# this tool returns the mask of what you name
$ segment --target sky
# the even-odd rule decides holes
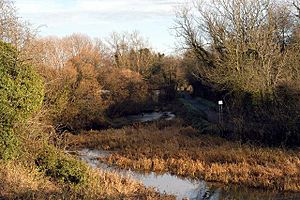
[[[98,37],[103,39],[107,38],[113,32],[134,31],[138,31],[140,35],[147,39],[154,50],[166,53],[171,53],[174,49],[174,44],[176,40],[174,33],[171,28],[174,23],[175,13],[174,15],[175,8],[181,5],[185,1],[181,0],[16,0],[14,5],[18,8],[18,13],[23,19],[28,21],[35,26],[40,26],[39,33],[42,36],[54,35],[61,36],[71,35],[73,33],[81,33],[86,34],[92,37]]]

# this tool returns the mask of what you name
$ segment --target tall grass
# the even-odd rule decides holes
[[[151,188],[146,188],[140,183],[126,177],[121,177],[114,173],[108,173],[93,169],[88,166],[71,155],[64,153],[63,149],[65,141],[65,137],[58,137],[54,132],[52,127],[39,122],[36,118],[31,120],[28,126],[23,126],[18,128],[19,138],[21,142],[20,148],[21,150],[17,159],[8,161],[0,160],[0,199],[19,199],[30,200],[34,199],[39,200],[47,199],[60,200],[68,199],[72,200],[79,199],[89,200],[108,199],[174,199],[173,196],[162,195]]]
[[[59,200],[66,199],[87,199],[85,200],[100,199],[174,199],[173,196],[160,195],[152,189],[148,189],[139,183],[127,178],[123,178],[113,173],[100,172],[95,170],[89,169],[88,172],[88,177],[87,184],[77,187],[52,180],[36,170],[35,168],[25,167],[21,164],[17,162],[5,162],[7,163],[0,162],[0,197],[6,199],[26,199],[30,200],[34,199],[38,200],[47,199]]]
[[[154,125],[141,126],[129,127],[117,130],[95,131],[85,132],[80,135],[71,137],[69,141],[72,148],[88,147],[115,151],[112,155],[106,158],[102,158],[102,161],[124,168],[129,168],[137,170],[163,172],[170,172],[177,175],[188,177],[203,179],[209,181],[220,182],[226,184],[230,183],[243,185],[251,187],[262,188],[284,191],[300,191],[300,151],[290,151],[278,148],[265,148],[237,143],[228,141],[222,138],[204,135],[198,135],[196,130],[190,127],[183,128],[178,125],[170,126],[162,129]]]

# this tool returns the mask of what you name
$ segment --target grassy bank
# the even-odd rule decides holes
[[[124,168],[128,168],[145,171],[167,172],[186,177],[197,178],[226,184],[230,183],[243,185],[252,187],[279,190],[282,191],[300,191],[300,151],[289,151],[277,148],[264,148],[236,143],[227,141],[221,138],[204,135],[198,135],[194,129],[189,127],[184,128],[179,125],[175,125],[164,128],[160,128],[155,124],[153,125],[128,127],[116,130],[95,131],[85,132],[80,135],[70,137],[69,144],[72,148],[78,148],[87,147],[114,151],[114,153],[102,161]]]
[[[109,199],[174,199],[174,196],[169,196],[161,195],[151,188],[146,188],[140,183],[126,177],[121,177],[114,173],[103,172],[98,170],[93,169],[83,162],[78,160],[75,156],[66,153],[61,149],[53,145],[53,143],[59,144],[63,147],[64,139],[56,137],[58,135],[49,135],[42,131],[46,129],[36,122],[28,126],[24,126],[20,132],[18,137],[21,142],[20,149],[17,158],[9,160],[0,160],[0,199],[26,199],[30,200],[35,199],[39,200],[48,199],[58,200],[67,199],[84,199],[88,200]]]
[[[159,194],[152,189],[148,189],[139,183],[127,178],[123,178],[113,173],[100,172],[89,168],[86,172],[87,178],[84,184],[77,185],[56,180],[46,175],[38,170],[33,166],[23,166],[25,164],[14,161],[8,162],[0,162],[0,197],[4,199],[54,199],[85,199],[89,200],[94,199],[166,199],[175,199],[171,196],[165,196]]]

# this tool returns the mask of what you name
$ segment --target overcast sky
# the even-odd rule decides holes
[[[40,36],[52,35],[63,36],[80,32],[95,37],[106,38],[112,32],[132,31],[136,30],[140,32],[142,36],[148,39],[153,48],[162,52],[171,52],[175,39],[170,28],[172,26],[174,18],[174,9],[184,1],[182,0],[16,0],[16,5],[19,14],[23,19],[27,20],[36,26],[43,25],[40,29]]]

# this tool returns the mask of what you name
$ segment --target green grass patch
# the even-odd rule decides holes
[[[39,153],[37,158],[36,158],[35,162],[39,170],[44,171],[46,175],[51,177],[57,180],[61,181],[65,183],[70,183],[76,185],[85,183],[87,179],[87,166],[83,163],[70,156],[65,155],[64,153],[60,152],[53,147],[49,146],[48,146]]]

